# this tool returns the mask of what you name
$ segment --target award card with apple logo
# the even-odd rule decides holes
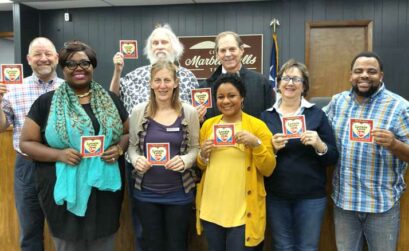
[[[21,64],[2,64],[1,67],[2,84],[22,84],[24,76],[23,75],[23,65]]]
[[[300,138],[301,134],[305,132],[306,128],[305,116],[303,115],[298,115],[300,116],[296,116],[282,117],[282,126],[283,134],[284,134],[286,138]]]
[[[137,59],[138,57],[138,53],[137,40],[120,40],[120,52],[123,53],[125,59]]]
[[[214,135],[214,144],[217,146],[234,146],[236,142],[235,141],[235,131],[234,124],[215,124],[213,129]]]
[[[349,132],[349,139],[352,141],[370,143],[374,142],[373,141],[373,137],[371,132],[373,129],[373,120],[367,119],[361,119],[351,118],[349,122],[350,123]]]
[[[104,144],[105,136],[103,135],[99,135],[97,136],[82,136],[81,139],[81,153],[84,158],[94,157],[102,155],[104,151]]]
[[[200,88],[196,89],[191,89],[192,105],[195,107],[202,105],[206,107],[207,108],[212,108],[212,107],[211,88]]]
[[[154,165],[165,165],[170,159],[170,147],[169,143],[147,143],[147,158],[148,162]]]

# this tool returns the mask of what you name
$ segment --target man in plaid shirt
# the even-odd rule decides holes
[[[398,95],[387,90],[383,81],[383,66],[379,56],[371,52],[364,52],[357,55],[352,61],[350,79],[353,89],[341,93],[334,96],[328,106],[324,108],[333,127],[340,155],[339,163],[334,171],[333,184],[334,217],[337,251],[355,251],[362,250],[365,238],[370,251],[396,251],[400,220],[400,205],[399,200],[405,189],[404,177],[409,159],[409,102]]]
[[[34,184],[34,163],[30,160],[25,158],[19,147],[19,143],[21,131],[25,118],[33,102],[41,95],[56,88],[63,80],[58,78],[55,71],[58,63],[58,55],[54,45],[49,39],[42,37],[37,37],[30,44],[27,60],[33,71],[33,75],[23,79],[23,84],[7,85],[0,83],[0,132],[4,131],[11,125],[13,125],[13,146],[16,151],[15,174],[14,186],[16,206],[20,224],[20,245],[22,251],[35,251],[44,250],[43,240],[44,216],[41,209]]]

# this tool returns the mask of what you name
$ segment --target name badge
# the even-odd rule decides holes
[[[174,127],[170,128],[166,128],[166,131],[169,132],[176,132],[180,131],[180,128],[178,127]]]

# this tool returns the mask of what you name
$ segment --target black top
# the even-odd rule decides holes
[[[56,178],[55,163],[49,163],[36,161],[35,176],[36,187],[38,191],[41,205],[44,212],[50,229],[53,236],[61,239],[73,241],[86,240],[93,240],[111,235],[115,233],[119,227],[119,219],[123,197],[124,179],[124,173],[123,168],[120,168],[122,182],[122,186],[121,190],[114,192],[102,191],[92,188],[87,207],[86,213],[84,217],[77,216],[66,210],[66,203],[60,206],[55,203],[53,194]],[[47,144],[45,137],[45,131],[54,91],[41,95],[33,104],[27,116],[40,126],[41,135],[43,144]],[[128,114],[119,99],[115,94],[109,93],[116,106],[123,122],[128,119]],[[83,107],[90,118],[95,131],[99,131],[99,124],[91,108],[90,104],[83,105]],[[124,163],[122,159],[119,163]]]
[[[320,157],[312,146],[307,146],[301,143],[300,139],[289,139],[285,147],[281,149],[276,153],[277,157],[276,159],[277,163],[272,175],[264,180],[268,196],[270,194],[275,196],[290,199],[309,199],[325,197],[326,195],[325,189],[326,181],[326,166],[336,164],[339,155],[336,146],[334,135],[332,129],[324,112],[315,106],[309,108],[305,108],[303,114],[305,117],[307,130],[316,131],[323,142],[327,144],[328,152]],[[261,118],[267,125],[273,134],[282,133],[282,123],[279,115],[275,109],[272,111],[266,111],[262,113]]]
[[[246,89],[246,96],[244,99],[244,104],[243,111],[257,118],[260,118],[261,113],[265,110],[271,107],[274,102],[274,96],[268,79],[261,74],[255,71],[249,70],[242,66],[239,72],[240,77],[244,84]],[[219,66],[210,78],[200,82],[200,88],[212,88],[212,101],[213,107],[207,109],[206,118],[210,118],[220,114],[217,108],[216,99],[215,101],[214,95],[215,95],[213,87],[216,80],[222,73],[222,66]]]

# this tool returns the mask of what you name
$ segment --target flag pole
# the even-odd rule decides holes
[[[273,34],[276,34],[277,28],[279,26],[280,26],[279,20],[275,18],[273,18],[270,23],[270,27],[271,26],[273,30]]]
[[[270,23],[270,27],[272,28],[272,49],[271,53],[270,70],[269,78],[272,88],[275,93],[276,89],[276,83],[277,79],[276,78],[276,73],[277,75],[279,69],[278,64],[278,53],[277,34],[277,30],[280,25],[279,19],[273,18]]]

